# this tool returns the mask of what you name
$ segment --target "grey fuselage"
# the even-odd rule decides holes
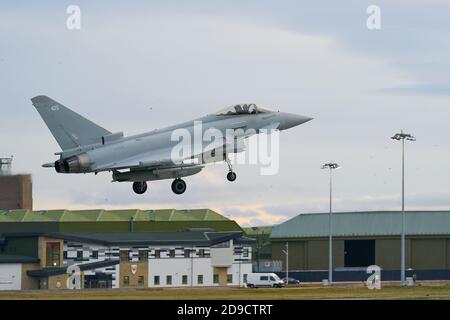
[[[107,141],[103,143],[98,143],[64,151],[60,153],[61,160],[80,155],[82,154],[87,160],[85,167],[81,171],[76,173],[82,173],[106,171],[112,171],[129,168],[126,164],[121,169],[120,164],[125,162],[130,163],[139,163],[143,154],[148,155],[161,150],[166,150],[175,147],[180,141],[172,141],[172,133],[178,129],[186,129],[194,137],[194,124],[201,122],[202,128],[202,136],[208,129],[215,129],[221,131],[225,137],[227,129],[241,129],[246,132],[258,133],[261,129],[268,128],[273,128],[281,130],[290,128],[311,120],[311,118],[293,114],[280,112],[265,112],[256,114],[218,115],[209,115],[162,129],[158,129],[141,134],[125,137],[119,134],[117,140]],[[145,169],[145,164],[143,164],[141,169]]]

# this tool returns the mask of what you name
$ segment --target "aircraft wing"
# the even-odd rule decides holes
[[[176,162],[174,163],[171,158],[171,152],[172,148],[167,148],[165,149],[153,150],[150,152],[142,153],[136,156],[126,159],[115,162],[94,166],[93,169],[95,171],[112,170],[116,170],[132,168],[144,168],[166,166],[177,164]]]

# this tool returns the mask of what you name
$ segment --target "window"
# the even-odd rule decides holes
[[[243,274],[243,282],[246,283],[247,283],[247,279],[248,275],[247,274]]]
[[[246,258],[249,257],[249,250],[250,249],[247,248],[243,249],[243,251],[242,256]]]
[[[172,285],[172,276],[171,275],[167,275],[166,278],[166,284],[168,285]]]
[[[189,249],[185,249],[184,252],[184,258],[189,258],[190,256],[190,250]]]
[[[175,258],[175,249],[174,251],[173,249],[169,251],[169,258]]]
[[[46,266],[49,267],[59,267],[60,265],[60,243],[58,242],[50,242],[46,243]]]
[[[275,281],[275,278],[271,276],[270,279],[270,281]]]
[[[187,285],[188,283],[188,276],[187,275],[183,275],[182,278],[182,283],[183,285]]]
[[[148,260],[148,251],[146,250],[139,250],[138,255],[138,261],[143,262]]]
[[[197,284],[203,284],[203,275],[198,275],[197,278]]]
[[[140,286],[144,286],[145,280],[144,276],[139,276],[138,279],[138,285]]]
[[[77,251],[77,256],[76,260],[82,260],[83,258],[83,252],[81,251]]]
[[[205,249],[199,249],[198,252],[198,257],[202,258],[205,257]]]
[[[92,258],[94,259],[98,259],[98,250],[94,250],[93,252],[92,250]]]
[[[261,276],[260,279],[262,281],[268,281],[269,277],[267,276]]]
[[[123,282],[124,286],[129,286],[130,282],[129,276],[124,276],[123,278]]]
[[[233,281],[233,275],[231,274],[227,274],[227,283],[231,284]]]
[[[160,258],[161,256],[161,250],[155,250],[155,258]]]
[[[120,261],[127,262],[130,260],[129,257],[129,251],[127,250],[124,250],[120,251]]]
[[[214,274],[213,277],[213,282],[214,284],[218,284],[219,282],[219,275],[218,274]]]
[[[160,276],[154,276],[154,284],[156,285],[160,285]]]

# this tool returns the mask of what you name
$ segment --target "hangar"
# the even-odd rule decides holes
[[[347,212],[333,213],[333,265],[334,279],[352,279],[350,271],[364,270],[368,265],[377,265],[383,269],[385,277],[395,280],[400,276],[400,252],[401,212],[393,211],[370,211],[368,212]],[[406,269],[412,269],[419,279],[450,279],[450,211],[407,211],[406,216]],[[293,272],[300,271],[299,277],[314,278],[314,271],[324,271],[328,269],[328,247],[329,213],[318,213],[316,214],[301,214],[279,225],[273,227],[271,235],[272,259],[285,261],[285,255],[282,251],[289,242],[289,270]],[[326,273],[316,273],[316,280],[320,281],[320,277],[327,278]]]

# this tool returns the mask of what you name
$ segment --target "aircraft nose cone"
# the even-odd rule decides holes
[[[282,130],[291,128],[307,122],[313,119],[313,118],[301,115],[294,114],[288,113],[284,113],[282,117],[282,119],[280,129]]]

